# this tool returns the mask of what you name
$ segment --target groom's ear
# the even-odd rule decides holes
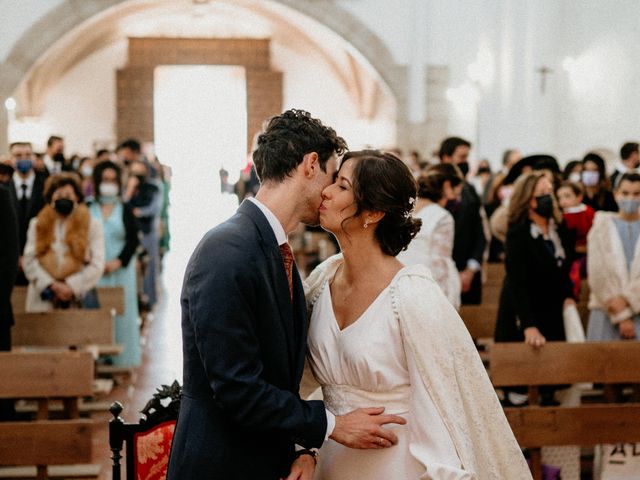
[[[320,169],[320,165],[319,158],[317,152],[309,152],[303,156],[303,159],[300,165],[301,170],[306,178],[313,178],[317,174]]]

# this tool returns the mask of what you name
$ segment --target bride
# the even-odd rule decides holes
[[[392,427],[399,443],[391,448],[373,450],[350,449],[330,439],[322,447],[315,474],[315,480],[391,479],[486,480],[519,480],[532,478],[474,346],[460,318],[423,265],[403,266],[395,256],[407,246],[420,228],[420,221],[411,216],[416,195],[416,184],[408,168],[397,157],[375,151],[347,152],[342,162],[335,182],[324,190],[320,213],[321,226],[336,235],[343,253],[326,260],[307,279],[307,300],[311,315],[308,343],[311,370],[321,386],[326,407],[337,416],[359,407],[384,406],[387,413],[402,415],[408,423]]]

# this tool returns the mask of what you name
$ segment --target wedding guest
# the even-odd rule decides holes
[[[462,175],[456,167],[450,164],[441,164],[430,167],[418,178],[418,197],[415,204],[414,217],[422,221],[422,225],[418,233],[408,246],[407,250],[399,253],[397,257],[404,265],[422,264],[428,267],[434,279],[453,306],[458,309],[460,305],[460,278],[452,257],[454,237],[454,220],[451,214],[444,208],[448,201],[459,201],[462,182]]]
[[[582,278],[586,278],[586,268],[587,236],[592,225],[595,213],[593,209],[583,203],[584,192],[584,188],[581,184],[565,181],[557,191],[558,202],[563,212],[563,218],[568,230],[574,232],[575,242],[575,250],[576,254],[570,270],[570,276],[574,285],[574,297],[579,298]]]
[[[137,220],[138,226],[142,236],[141,242],[146,251],[147,259],[143,280],[143,296],[141,304],[145,310],[151,310],[157,301],[157,276],[159,260],[159,239],[158,235],[159,225],[159,216],[161,212],[163,198],[160,188],[150,178],[149,168],[145,162],[136,161],[130,165],[130,174],[125,192],[123,196],[124,201],[132,208],[133,213]]]
[[[83,194],[86,202],[90,203],[93,198],[94,194],[93,174],[94,164],[94,160],[89,157],[85,157],[81,159],[79,166],[78,171],[82,179],[82,183],[81,185]]]
[[[575,231],[576,236],[575,249],[576,253],[585,255],[587,251],[587,236],[592,225],[595,212],[591,207],[583,203],[584,193],[584,188],[580,185],[566,180],[557,191],[558,202],[563,212],[564,221],[568,229]]]
[[[586,190],[585,192],[584,203],[590,206],[596,211],[604,210],[605,211],[617,211],[618,207],[615,201],[611,188],[610,183],[606,175],[605,162],[603,158],[595,153],[588,153],[583,159],[582,182]]]
[[[11,296],[18,270],[19,246],[18,223],[16,208],[12,190],[13,186],[7,182],[1,182],[0,187],[0,227],[2,231],[0,238],[0,351],[11,351],[11,331],[14,321],[11,300]],[[0,399],[0,421],[11,420],[15,416],[14,401],[10,399]],[[9,166],[1,163],[4,170]]]
[[[105,262],[104,273],[97,286],[116,287],[123,287],[125,293],[124,314],[116,316],[116,343],[123,345],[124,349],[122,353],[112,358],[114,365],[132,367],[139,366],[141,359],[139,315],[136,291],[136,250],[139,244],[137,223],[130,206],[123,203],[121,196],[121,168],[116,164],[107,160],[98,164],[93,172],[93,178],[95,193],[95,200],[89,208],[92,217],[102,224],[105,247]]]
[[[73,169],[71,165],[66,162],[64,154],[64,150],[65,146],[63,137],[57,135],[53,135],[48,138],[46,152],[43,158],[44,167],[47,176],[65,171],[72,171]]]
[[[25,275],[29,281],[25,309],[34,312],[67,307],[73,302],[80,301],[85,294],[96,286],[104,270],[104,244],[102,226],[97,220],[91,218],[89,211],[84,203],[80,184],[76,175],[71,173],[61,173],[50,176],[47,180],[44,193],[45,205],[38,215],[30,222],[23,259]]]
[[[448,203],[447,208],[453,215],[455,222],[455,231],[453,257],[461,279],[461,304],[480,304],[482,295],[482,279],[481,271],[486,240],[481,212],[482,204],[473,186],[465,181],[463,187],[460,201]],[[469,170],[468,157],[472,143],[458,137],[449,137],[441,143],[439,154],[441,162],[457,165],[465,179]]]
[[[640,173],[625,173],[620,176],[615,193],[616,200],[620,208],[618,213],[606,212],[597,212],[588,239],[588,257],[589,281],[591,289],[589,304],[590,314],[587,332],[587,339],[595,341],[606,341],[624,339],[637,339],[640,330]]]
[[[573,256],[573,245],[571,236],[562,222],[562,215],[555,200],[551,182],[543,172],[533,172],[520,177],[515,183],[508,210],[508,231],[506,239],[506,274],[501,294],[495,336],[496,342],[523,341],[535,347],[540,347],[547,341],[561,341],[565,339],[563,320],[563,308],[568,305],[575,304],[569,270]]]
[[[565,166],[563,173],[563,179],[566,181],[570,181],[573,183],[582,183],[582,177],[583,165],[581,160],[573,160],[568,162]]]
[[[620,159],[613,174],[611,175],[610,180],[611,186],[614,190],[617,186],[617,181],[623,173],[638,173],[638,167],[640,164],[640,148],[638,143],[634,142],[628,142],[623,144],[620,150]]]

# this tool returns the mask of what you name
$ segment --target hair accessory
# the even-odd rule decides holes
[[[411,218],[415,208],[415,198],[411,197],[410,197],[408,202],[410,206],[409,207],[403,214],[404,218],[408,219]]]

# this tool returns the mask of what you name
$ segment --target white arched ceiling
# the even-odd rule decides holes
[[[217,0],[213,2],[201,0],[66,0],[30,28],[15,45],[0,69],[0,96],[17,95],[22,110],[18,114],[37,116],[49,88],[72,67],[101,49],[132,36],[219,37],[241,37],[270,38],[277,54],[278,47],[298,53],[313,53],[325,62],[328,73],[337,77],[351,97],[358,116],[365,119],[373,117],[381,104],[392,105],[398,118],[405,112],[405,94],[404,69],[396,65],[382,41],[333,1],[318,2],[313,0]]]

